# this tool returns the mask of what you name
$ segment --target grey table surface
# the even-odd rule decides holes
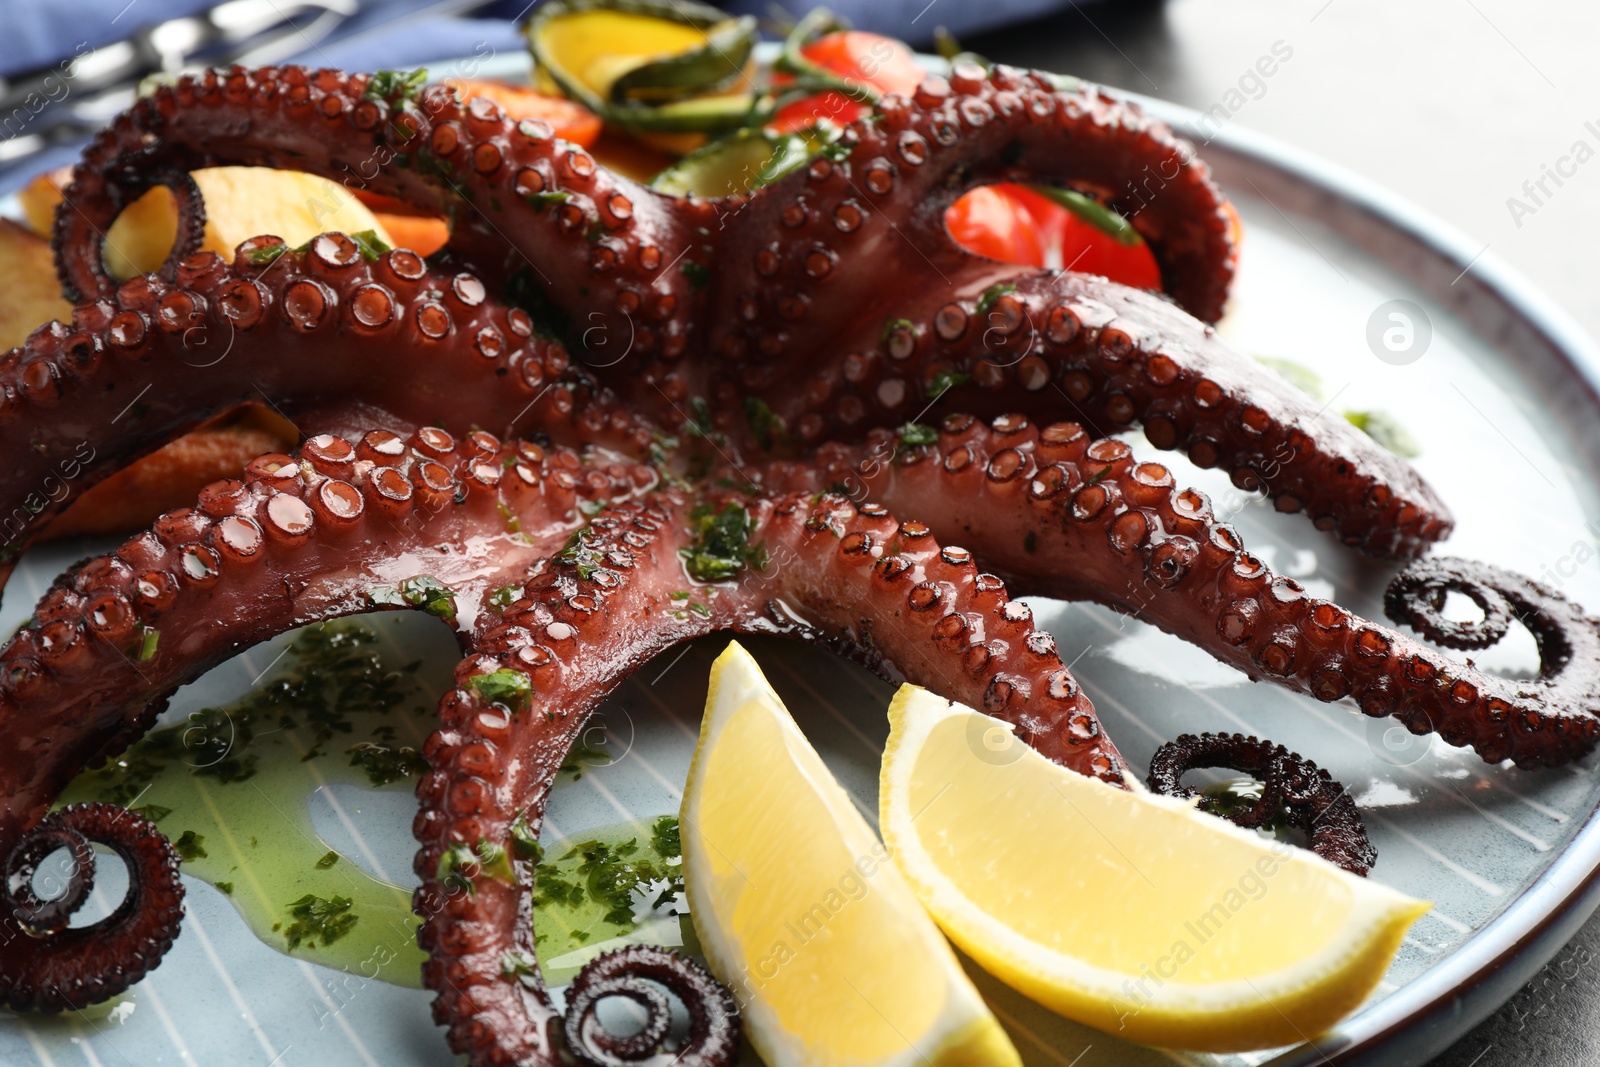
[[[1204,110],[1245,97],[1227,118],[1311,151],[1394,189],[1457,227],[1540,285],[1591,332],[1600,336],[1600,155],[1600,61],[1600,6],[1578,0],[1357,0],[1114,0],[962,42],[995,60],[1059,71]],[[1505,1067],[1600,1063],[1600,920],[1598,915],[1531,982],[1488,1019],[1433,1061],[1434,1067]],[[1240,80],[1280,41],[1293,51],[1269,80]],[[922,18],[936,23],[939,4],[966,0],[936,0]]]

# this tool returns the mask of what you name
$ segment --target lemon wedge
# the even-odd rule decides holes
[[[1013,738],[996,742],[996,720],[907,684],[894,697],[880,787],[881,829],[896,864],[949,938],[998,979],[1056,1012],[1138,1042],[1201,1051],[1243,1051],[1298,1043],[1325,1031],[1364,1001],[1384,974],[1408,927],[1431,906],[1338,868],[1309,852],[1247,832],[1170,797],[1124,791],[1065,770]]]
[[[1019,1055],[962,970],[951,948],[922,907],[851,800],[804,737],[750,655],[735,642],[716,660],[699,740],[679,814],[687,894],[698,937],[713,971],[731,988],[740,1004],[747,1036],[769,1067],[847,1065],[1020,1066]]]

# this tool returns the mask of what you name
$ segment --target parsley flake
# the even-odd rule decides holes
[[[290,952],[304,944],[313,944],[318,941],[325,948],[344,936],[356,925],[359,917],[351,913],[352,899],[339,896],[324,898],[308,894],[288,905],[288,912],[296,919],[283,930]]]
[[[736,503],[729,503],[716,513],[708,506],[697,507],[691,514],[696,542],[679,550],[689,574],[698,581],[715,582],[730,579],[742,571],[748,563],[759,570],[765,568],[768,558],[763,544],[750,545],[749,537],[754,527],[747,509]]]
[[[503,705],[514,712],[525,708],[532,693],[531,677],[525,673],[507,668],[502,668],[489,674],[476,676],[469,680],[468,685],[481,699],[489,703]]]

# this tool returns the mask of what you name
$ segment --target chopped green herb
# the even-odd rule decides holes
[[[738,503],[728,503],[714,515],[709,506],[701,506],[691,513],[695,543],[679,550],[689,574],[697,580],[707,582],[723,581],[736,576],[747,564],[759,569],[765,569],[767,558],[764,543],[751,546],[748,539],[754,527],[748,511]]]
[[[532,679],[525,673],[507,668],[501,668],[489,674],[476,676],[469,680],[468,685],[483,701],[503,705],[514,712],[525,708],[532,693]]]
[[[554,871],[541,867],[535,877],[534,901],[539,907],[562,906],[573,908],[582,904],[584,899],[584,890],[581,886],[562,877]]]
[[[841,163],[848,159],[851,153],[853,145],[845,143],[841,140],[836,139],[820,147],[817,151],[817,156],[827,159],[834,163]]]
[[[277,242],[249,249],[245,254],[247,261],[254,265],[263,265],[272,263],[288,249],[286,244],[282,242]]]
[[[454,592],[431,576],[421,575],[403,580],[398,588],[411,606],[419,607],[427,613],[449,621],[455,618]]]
[[[441,856],[436,873],[437,878],[445,887],[447,891],[459,888],[470,894],[476,893],[473,883],[473,874],[478,868],[477,855],[470,845],[460,842],[450,846]]]
[[[151,736],[150,742],[153,748],[187,764],[192,774],[216,779],[225,784],[247,780],[256,773],[257,756],[243,752],[254,736],[248,711],[223,708],[204,708],[190,714],[183,726]]]
[[[172,812],[172,808],[154,804],[147,804],[130,810],[154,823],[158,823]]]
[[[112,779],[111,783],[96,795],[100,801],[126,806],[134,802],[164,769],[164,764],[146,756],[142,747],[137,747],[121,758],[110,763],[102,771],[86,773]]]
[[[542,213],[547,207],[564,203],[570,198],[570,194],[563,191],[541,191],[524,195],[524,199],[538,212]]]
[[[708,405],[704,397],[694,396],[688,401],[691,417],[685,424],[684,429],[685,433],[692,437],[705,438],[710,438],[713,433],[711,417]]]
[[[691,601],[688,605],[688,609],[692,612],[704,618],[710,618],[714,612],[706,605],[698,601]]]
[[[916,327],[912,320],[905,318],[894,318],[886,321],[880,336],[880,343],[886,345],[893,334],[902,330],[909,331],[915,336]]]
[[[658,818],[652,826],[652,847],[664,858],[671,859],[681,856],[682,849],[679,820],[676,816],[667,815]]]
[[[976,315],[981,318],[989,312],[1000,297],[1015,291],[1017,287],[1014,282],[1001,282],[993,285],[984,290],[977,302],[975,310]]]
[[[517,858],[537,863],[543,858],[543,850],[537,839],[537,835],[527,821],[525,814],[519,813],[511,825],[510,830],[512,849]]]
[[[338,852],[330,850],[317,860],[315,864],[318,869],[328,869],[339,863],[340,857]]]
[[[758,397],[752,395],[745,398],[744,405],[745,415],[752,431],[763,449],[770,451],[777,445],[782,444],[787,436],[787,427],[782,417],[776,414],[766,402]]]
[[[381,787],[404,778],[413,777],[426,771],[427,763],[416,749],[408,746],[399,747],[373,742],[361,742],[346,750],[351,757],[349,766],[359,766],[364,770],[373,786]]]
[[[391,246],[382,240],[374,230],[370,229],[351,234],[351,238],[355,243],[366,261],[375,262],[385,253],[391,250]]]
[[[141,639],[134,657],[140,662],[148,662],[156,656],[158,650],[160,635],[160,630],[143,625],[141,629]]]
[[[1094,474],[1085,484],[1085,488],[1098,485],[1105,477],[1111,473],[1114,468],[1112,465],[1107,465]]]
[[[590,500],[584,499],[578,501],[578,508],[585,516],[591,518],[599,514],[606,506],[606,501],[602,500]]]
[[[936,400],[949,390],[959,386],[970,379],[970,374],[948,372],[941,372],[931,380],[926,390],[926,398],[930,400]]]
[[[598,539],[588,527],[581,527],[572,533],[561,551],[556,555],[555,560],[559,563],[574,567],[582,580],[589,580],[602,566],[602,559],[592,544]]]
[[[453,590],[432,576],[421,575],[403,580],[395,587],[383,586],[370,588],[366,593],[373,606],[396,607],[414,607],[451,622],[456,614]]]
[[[706,267],[693,261],[686,260],[680,268],[683,274],[690,279],[692,291],[702,291],[710,281],[710,272]]]
[[[515,873],[511,864],[510,855],[502,845],[481,838],[475,848],[479,864],[485,874],[496,880],[509,884],[515,884]]]
[[[489,604],[498,611],[502,612],[522,597],[522,586],[508,585],[495,590],[489,599]]]
[[[668,593],[671,600],[686,600],[690,598],[691,593],[684,590],[678,590]]]
[[[217,889],[227,895],[232,895],[234,891],[234,884],[230,881],[217,881],[214,884]]]
[[[470,894],[475,892],[474,880],[479,873],[507,883],[513,883],[516,879],[507,853],[504,847],[481,838],[475,848],[462,842],[452,845],[441,857],[437,870],[437,878],[448,888],[461,888]]]
[[[592,766],[607,766],[617,761],[604,746],[606,738],[602,737],[599,745],[591,745],[587,743],[578,744],[571,748],[560,769],[561,773],[572,774],[574,781],[580,779],[584,770]]]
[[[648,858],[637,855],[640,849],[635,839],[615,845],[610,845],[597,841],[588,841],[576,845],[567,855],[579,855],[583,858],[577,870],[590,897],[608,909],[603,918],[608,923],[627,926],[633,923],[634,893],[657,881],[667,881],[669,886],[655,906],[677,893],[682,881]]]
[[[520,520],[505,501],[501,500],[496,503],[507,532],[512,533],[519,533],[521,529]]]
[[[295,950],[302,944],[312,944],[319,941],[324,948],[351,932],[359,917],[351,913],[352,901],[349,897],[336,896],[327,899],[308,894],[288,905],[288,911],[295,921],[283,929],[289,951]]]
[[[414,71],[381,70],[370,76],[364,93],[364,99],[386,101],[398,107],[414,99],[427,80],[427,69],[421,68]]]
[[[671,454],[680,447],[679,439],[675,436],[666,435],[658,431],[654,431],[650,450],[651,462],[658,466],[664,466],[669,462]]]
[[[1345,418],[1383,447],[1393,453],[1404,458],[1415,458],[1421,454],[1420,446],[1409,432],[1393,415],[1381,410],[1345,412]]]
[[[208,854],[204,847],[204,836],[196,833],[191,830],[185,830],[173,844],[175,849],[183,860],[190,861],[200,858],[206,858]]]
[[[939,435],[936,428],[922,424],[908,422],[900,428],[900,438],[902,446],[913,446],[932,445],[937,443]]]

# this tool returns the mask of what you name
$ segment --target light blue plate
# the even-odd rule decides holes
[[[1391,412],[1423,450],[1416,464],[1455,511],[1460,526],[1447,551],[1524,571],[1600,611],[1600,500],[1596,499],[1600,414],[1595,347],[1572,323],[1487,254],[1420,211],[1325,163],[1229,127],[1202,151],[1244,217],[1247,235],[1232,313],[1222,330],[1245,353],[1297,360],[1320,375],[1333,408]],[[1595,761],[1542,773],[1487,766],[1474,756],[1353,711],[1249,682],[1191,646],[1103,608],[1042,601],[1035,605],[1129,761],[1142,768],[1159,742],[1186,731],[1238,730],[1268,737],[1313,758],[1352,790],[1380,855],[1373,878],[1436,904],[1411,933],[1374,999],[1316,1046],[1231,1058],[1148,1050],[1056,1018],[981,975],[975,975],[1029,1065],[1098,1065],[1421,1062],[1487,1015],[1559,947],[1596,905],[1590,885],[1600,858]],[[0,1064],[422,1066],[456,1063],[429,1017],[430,994],[294,960],[255,938],[226,895],[191,877],[184,932],[163,964],[107,1013],[60,1019],[0,1017]],[[607,755],[557,788],[545,830],[546,845],[630,818],[675,812],[692,750],[710,662],[724,642],[710,638],[647,663],[601,713]],[[890,687],[860,670],[810,648],[757,639],[749,645],[832,770],[871,811]],[[1389,571],[1338,547],[1299,516],[1285,516],[1138,438],[1134,446],[1208,493],[1260,556],[1310,589],[1375,619]],[[410,888],[412,798],[403,791],[346,787],[308,800],[319,835],[372,873]],[[452,645],[434,619],[373,617],[393,664],[424,658],[423,686],[434,694],[448,682]],[[1378,359],[1368,345],[1369,322],[1381,306],[1399,298],[1420,305],[1432,327],[1427,351],[1404,366]],[[176,695],[168,720],[239,695],[280,652],[283,639],[240,656]],[[5,594],[0,627],[14,627],[64,565],[105,545],[66,544],[30,552]],[[1476,660],[1491,668],[1528,673],[1536,664],[1531,639],[1521,635]],[[498,57],[474,72],[507,77],[527,72],[523,57]],[[1152,100],[1149,108],[1182,127],[1193,114]]]

